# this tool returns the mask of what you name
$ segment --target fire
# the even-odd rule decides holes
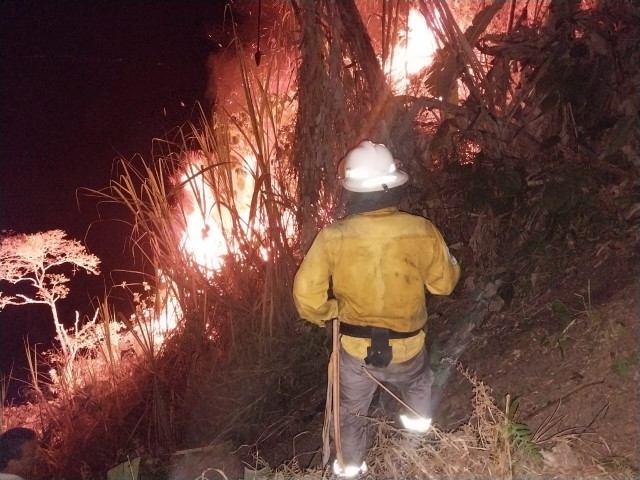
[[[185,194],[186,202],[194,206],[191,212],[185,214],[185,223],[186,227],[183,233],[180,245],[194,262],[208,270],[217,270],[221,264],[220,256],[226,249],[224,236],[220,228],[212,228],[212,220],[209,215],[216,203],[210,188],[203,188],[202,175],[198,173],[199,167],[192,163],[187,168],[181,179],[182,182],[187,182],[185,186]]]
[[[193,207],[189,213],[185,213],[185,229],[180,244],[191,260],[211,274],[222,266],[226,254],[238,252],[237,240],[232,236],[233,219],[228,207],[219,204],[213,192],[212,186],[205,180],[206,176],[202,172],[202,159],[197,156],[190,160],[181,179],[184,184],[185,198],[183,203]],[[254,179],[257,159],[251,154],[244,156],[244,162],[232,170],[232,201],[244,235],[248,238],[252,238],[256,231],[265,231],[260,225],[251,225],[250,210],[255,183]]]
[[[387,61],[384,67],[391,79],[394,86],[397,91],[405,91],[409,83],[409,76],[417,74],[423,69],[431,64],[434,55],[438,47],[435,35],[428,27],[423,15],[417,9],[411,9],[408,16],[408,26],[406,34],[406,38],[401,39],[395,46],[390,61]]]
[[[173,281],[165,274],[160,270],[158,272],[159,284],[156,296],[161,308],[159,313],[155,316],[152,328],[154,335],[162,337],[167,333],[174,329],[177,325],[177,321],[182,315],[182,310],[175,293],[177,287]],[[161,338],[156,338],[156,340],[161,340]]]
[[[246,148],[236,145],[234,152],[240,161],[232,167],[227,166],[206,168],[216,163],[205,157],[202,152],[192,152],[184,159],[183,172],[177,183],[182,185],[181,203],[179,207],[182,217],[180,223],[183,230],[179,245],[189,260],[210,278],[222,268],[228,255],[239,255],[241,251],[240,239],[247,240],[264,261],[268,261],[272,254],[268,249],[266,220],[259,216],[260,207],[252,211],[251,205],[256,203],[254,196],[256,185],[255,179],[260,175],[256,157]],[[431,63],[438,46],[435,36],[418,10],[411,9],[408,16],[406,33],[396,45],[389,61],[383,66],[397,91],[403,91],[408,87],[410,76],[417,74]],[[167,288],[162,297],[160,308],[156,313],[158,328],[165,332],[172,330],[182,314],[172,288]],[[295,226],[293,212],[284,211],[281,220],[288,234],[293,237]],[[286,123],[287,111],[283,111],[281,121]],[[268,133],[271,143],[275,137],[275,132]],[[214,188],[220,192],[214,195]],[[171,282],[165,279],[159,283]]]

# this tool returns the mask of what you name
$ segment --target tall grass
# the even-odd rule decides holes
[[[223,302],[224,289],[213,287],[234,277],[230,283],[241,291],[249,286],[241,284],[258,270],[263,278],[251,287],[260,286],[261,292],[252,291],[250,304],[242,306],[240,311],[257,313],[247,319],[261,338],[273,337],[278,326],[290,316],[291,308],[288,292],[293,272],[292,240],[295,236],[294,209],[295,180],[291,177],[286,155],[286,145],[296,107],[291,84],[291,65],[287,55],[272,55],[259,69],[251,62],[239,41],[234,41],[232,52],[239,63],[244,104],[234,106],[240,111],[229,112],[221,103],[210,117],[200,108],[198,121],[179,129],[176,142],[162,142],[167,153],[148,162],[120,159],[118,178],[112,181],[108,190],[90,192],[103,201],[112,202],[125,206],[131,216],[132,242],[156,276],[156,290],[162,277],[169,280],[170,295],[178,298],[186,318],[194,312],[206,313],[216,302]],[[229,252],[218,272],[196,263],[180,240],[192,210],[199,216],[203,226],[220,228]],[[241,169],[245,171],[254,186],[246,214],[236,193]],[[187,191],[194,195],[191,202],[183,201]],[[207,322],[205,317],[199,324],[203,327]]]
[[[293,309],[290,292],[295,263],[297,227],[294,219],[296,183],[287,159],[297,104],[293,90],[294,68],[281,31],[271,40],[272,55],[267,55],[258,69],[252,62],[237,38],[224,55],[233,55],[240,71],[242,101],[231,110],[221,101],[210,116],[200,107],[198,119],[177,130],[174,139],[155,142],[160,153],[147,161],[140,157],[119,160],[117,176],[105,190],[88,192],[101,202],[114,203],[127,209],[133,247],[143,260],[154,294],[131,318],[121,317],[149,372],[148,382],[141,393],[146,396],[143,414],[153,419],[148,425],[150,445],[167,449],[196,437],[212,434],[214,419],[204,421],[197,415],[208,416],[223,399],[213,399],[229,389],[244,390],[238,381],[253,384],[244,397],[254,419],[261,417],[264,399],[255,387],[282,374],[290,365],[283,364],[282,356],[288,349],[279,338],[292,336]],[[202,225],[203,238],[219,228],[227,250],[216,267],[199,264],[187,249],[183,235],[194,215]],[[159,345],[154,341],[145,312],[158,317],[171,299],[176,299],[180,316],[176,329]],[[254,186],[248,198],[242,198],[237,194],[240,182]],[[99,355],[108,361],[114,358],[107,343]],[[101,315],[111,315],[106,304],[101,306]],[[241,411],[236,420],[247,423]]]

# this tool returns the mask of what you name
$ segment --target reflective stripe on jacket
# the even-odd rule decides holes
[[[333,318],[355,325],[369,325],[407,332],[419,329],[425,324],[427,317],[424,288],[434,294],[447,295],[452,292],[460,276],[460,268],[449,254],[446,244],[440,233],[432,223],[422,217],[402,212],[396,206],[352,216],[324,228],[317,236],[299,268],[295,278],[293,291],[295,304],[301,317],[319,325]],[[391,340],[394,362],[401,362],[413,357],[422,347],[425,336],[422,332],[412,338]],[[364,358],[370,340],[343,336],[343,347],[352,355]],[[335,299],[328,298],[330,278]]]

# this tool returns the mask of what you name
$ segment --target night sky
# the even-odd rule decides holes
[[[61,312],[71,322],[74,309],[89,314],[90,299],[112,283],[109,272],[113,268],[131,268],[124,228],[113,222],[99,222],[94,203],[81,197],[79,211],[76,194],[79,187],[102,188],[107,187],[117,156],[129,158],[138,153],[149,159],[152,140],[194,118],[196,101],[208,106],[206,57],[216,49],[208,34],[221,23],[225,2],[221,0],[168,2],[3,1],[0,16],[2,62],[1,69],[0,110],[2,129],[0,148],[0,228],[24,234],[61,228],[71,237],[84,241],[90,251],[101,258],[106,279],[80,275],[71,282],[72,297],[59,303]],[[38,306],[8,307],[0,313],[1,369],[5,376],[14,363],[14,373],[23,366],[23,339],[28,334],[30,343],[46,345],[54,332],[48,306]]]

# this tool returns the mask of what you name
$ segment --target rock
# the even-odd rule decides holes
[[[268,478],[273,473],[270,467],[268,466],[258,469],[249,468],[245,466],[244,469],[244,473],[243,480],[256,480]]]
[[[488,298],[495,296],[498,290],[498,286],[494,283],[492,282],[488,282],[490,283],[487,283],[484,289],[485,296]]]
[[[473,275],[469,275],[465,280],[464,282],[465,290],[468,291],[472,291],[475,287],[475,278]]]
[[[562,470],[572,470],[580,468],[583,464],[581,459],[575,453],[568,443],[562,442],[553,446],[551,450],[543,450],[542,453],[545,465],[552,468]]]
[[[229,480],[239,480],[243,478],[244,474],[244,465],[238,456],[233,450],[230,442],[223,442],[218,444],[176,452],[173,455],[172,461],[173,465],[170,479],[176,480],[206,476],[208,478],[225,478]],[[205,471],[211,476],[203,475]]]

